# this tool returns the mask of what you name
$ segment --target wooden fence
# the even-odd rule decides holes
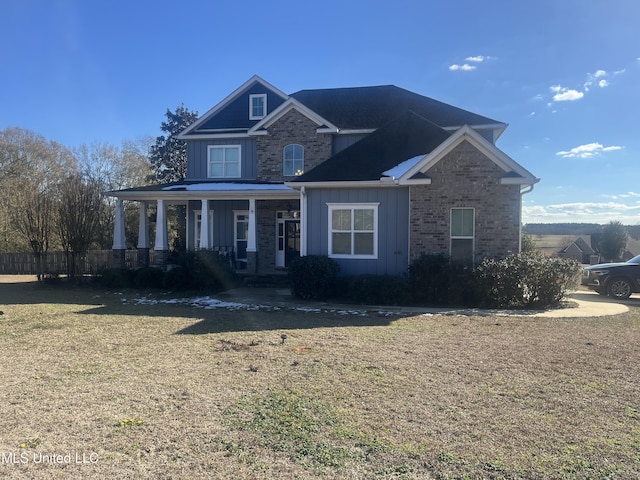
[[[33,253],[0,253],[0,274],[10,275],[31,274],[36,275],[36,261]],[[91,251],[79,261],[78,266],[80,274],[95,274],[102,269],[113,266],[113,254],[112,250],[102,250],[100,251]],[[44,272],[50,274],[65,274],[67,271],[67,260],[64,252],[47,252]],[[126,266],[134,269],[137,265],[137,250],[127,250],[125,258]],[[153,249],[150,253],[150,257],[151,265],[155,261]]]

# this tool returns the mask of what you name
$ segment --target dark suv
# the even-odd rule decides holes
[[[620,299],[626,299],[633,293],[640,293],[640,254],[624,263],[617,263],[599,264],[586,267],[583,271],[582,284],[594,290],[600,294],[609,296]]]

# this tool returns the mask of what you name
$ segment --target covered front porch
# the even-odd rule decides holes
[[[113,266],[124,268],[127,249],[125,230],[125,202],[136,202],[139,206],[137,246],[138,267],[150,266],[150,251],[154,252],[155,266],[165,267],[170,261],[171,248],[169,243],[171,225],[168,221],[167,211],[170,206],[180,206],[185,240],[184,248],[188,250],[212,250],[228,256],[237,270],[251,274],[270,274],[283,271],[292,259],[305,253],[304,194],[279,183],[227,183],[183,181],[171,184],[110,192],[106,194],[116,198],[115,207],[113,254]]]

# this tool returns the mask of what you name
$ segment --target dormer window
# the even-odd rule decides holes
[[[249,96],[249,120],[259,120],[265,117],[267,112],[267,94],[254,94]]]

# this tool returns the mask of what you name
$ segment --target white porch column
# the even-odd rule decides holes
[[[212,247],[209,244],[209,228],[210,230],[209,221],[209,203],[207,199],[202,199],[201,214],[201,219],[200,242],[200,249],[208,249]]]
[[[137,246],[139,248],[149,248],[148,225],[147,202],[140,202],[139,219],[138,243]]]
[[[166,207],[165,203],[163,199],[157,199],[157,207],[155,241],[155,245],[154,249],[157,251],[168,251],[168,236],[167,232],[166,211]]]
[[[247,252],[257,252],[257,242],[256,240],[257,236],[256,213],[256,198],[249,198],[249,208],[248,231],[247,248]]]
[[[115,211],[114,231],[113,246],[114,250],[126,250],[125,229],[124,214],[123,201],[119,198],[116,200]]]

